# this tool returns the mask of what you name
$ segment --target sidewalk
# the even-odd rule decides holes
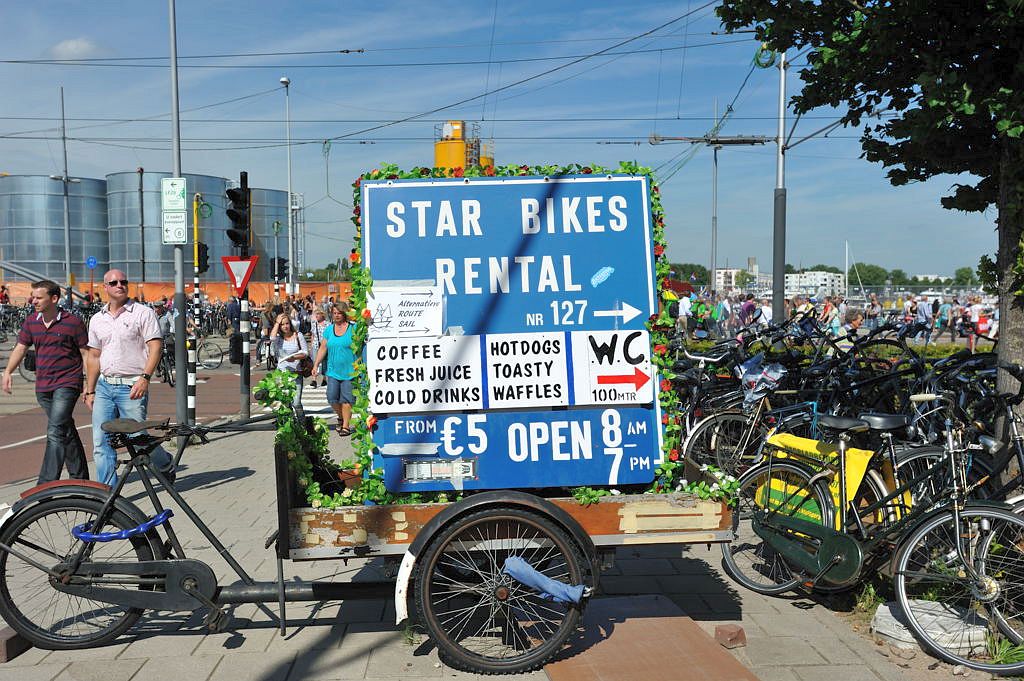
[[[227,633],[207,635],[201,625],[202,614],[149,613],[114,646],[71,652],[31,650],[0,668],[0,681],[94,680],[99,681],[148,681],[173,677],[190,681],[294,681],[348,679],[376,680],[485,678],[442,667],[430,642],[394,624],[394,607],[388,600],[288,604],[289,629],[286,638],[279,637],[275,622],[253,604],[236,607],[234,625]],[[615,567],[601,578],[604,595],[659,593],[667,595],[711,635],[718,624],[738,622],[744,627],[749,645],[731,651],[763,681],[816,681],[825,677],[853,681],[896,681],[934,678],[937,673],[902,669],[828,610],[805,599],[769,599],[736,588],[721,571],[719,548],[702,546],[620,549]],[[248,433],[220,439],[207,446],[186,451],[177,487],[254,578],[268,580],[276,578],[276,562],[263,543],[276,526],[271,433]],[[352,580],[381,578],[382,560],[285,562],[285,578]],[[193,557],[208,561],[222,581],[235,582],[234,575],[182,513],[177,513],[175,528]],[[332,454],[337,461],[350,455],[350,444],[332,433]],[[30,483],[0,486],[0,501],[12,502]],[[509,678],[547,679],[544,671]],[[142,490],[135,482],[127,491],[130,498]],[[693,676],[680,669],[679,680]],[[145,500],[135,500],[147,511]]]

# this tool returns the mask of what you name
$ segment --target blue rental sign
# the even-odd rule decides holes
[[[366,351],[371,411],[377,416],[375,466],[384,468],[388,489],[403,491],[626,484],[650,482],[661,455],[660,413],[646,320],[657,311],[648,182],[645,177],[588,175],[550,178],[363,181],[362,185],[363,257],[373,279],[374,315],[380,315],[382,328],[371,332]],[[440,296],[442,336],[416,335],[414,329],[433,328],[417,321],[432,305],[431,296]],[[394,295],[420,286],[422,297]]]
[[[86,264],[89,269],[95,269],[98,263],[97,258],[93,256],[89,256],[86,261]]]

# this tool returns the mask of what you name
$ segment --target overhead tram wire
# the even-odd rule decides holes
[[[245,69],[249,70],[264,69],[353,69],[469,66],[524,63],[567,60],[567,59],[580,61],[599,56],[622,56],[677,51],[707,47],[712,47],[749,42],[749,37],[733,40],[723,40],[677,46],[614,52],[608,51],[626,43],[621,43],[596,53],[534,57],[482,60],[463,60],[354,64],[179,64],[179,69]],[[47,66],[64,66],[98,68],[124,68],[167,69],[166,65],[145,63],[123,63],[89,62],[78,60],[46,61],[24,60],[0,60],[0,64]],[[645,37],[641,35],[631,40]]]
[[[432,114],[471,102],[498,92],[504,91],[564,69],[591,58],[606,54],[621,46],[650,35],[689,16],[693,12],[689,12],[668,21],[650,30],[609,47],[572,61],[567,64],[563,64],[494,89],[494,90],[462,99],[455,102],[391,122],[336,136],[332,140],[342,139],[352,137],[413,120],[421,119]],[[716,3],[718,0],[712,0],[693,11],[699,11]]]

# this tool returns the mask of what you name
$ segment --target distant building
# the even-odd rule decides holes
[[[746,270],[738,268],[716,268],[714,280],[716,282],[714,287],[716,291],[724,291],[739,288],[736,282],[738,275]]]
[[[945,278],[940,275],[934,274],[917,274],[913,276],[919,281],[940,282]]]
[[[785,288],[788,295],[796,294],[815,295],[830,295],[845,294],[846,288],[846,278],[845,274],[820,271],[804,271],[806,272],[785,275]]]

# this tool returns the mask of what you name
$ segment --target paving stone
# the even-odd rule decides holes
[[[280,636],[278,632],[272,637],[267,648],[268,651],[285,650],[298,654],[306,650],[330,649],[339,647],[344,635],[346,625],[340,622],[322,624],[313,624],[301,626],[289,626],[284,637]]]
[[[369,668],[376,674],[392,678],[440,678],[444,675],[436,651],[430,646],[431,650],[430,654],[417,654],[417,646],[402,643],[389,645],[376,648],[370,653]]]
[[[347,623],[374,622],[381,622],[386,601],[380,600],[350,600],[342,603],[338,615],[340,620]]]
[[[306,681],[348,679],[361,679],[365,677],[371,652],[374,647],[367,645],[351,645],[346,647],[323,650],[307,651],[296,657],[288,677],[289,681]]]
[[[881,679],[871,670],[861,665],[854,665],[842,666],[832,665],[830,666],[818,666],[794,667],[795,674],[803,681],[820,681],[825,678],[835,678],[844,681],[891,681],[892,677],[888,679]]]
[[[0,664],[0,669],[36,665],[41,663],[52,651],[31,647],[13,659]]]
[[[183,657],[190,656],[203,641],[204,635],[191,632],[175,632],[171,634],[158,634],[137,639],[133,642],[119,655],[117,659],[135,659],[155,657]]]
[[[41,664],[34,666],[14,666],[8,663],[4,663],[0,668],[0,681],[50,681],[59,675],[68,666],[66,663],[46,664]]]
[[[239,652],[260,652],[266,650],[272,637],[276,634],[276,629],[266,628],[239,629],[216,634],[208,634],[192,654],[224,654],[230,651]]]
[[[692,618],[696,619],[710,613],[707,603],[697,594],[668,594],[668,598],[678,605],[682,611]]]
[[[285,681],[291,671],[295,658],[294,653],[269,651],[264,653],[243,653],[226,655],[222,657],[221,661],[211,674],[208,681],[252,681],[256,678],[260,681]]]
[[[863,653],[854,651],[844,641],[834,637],[829,637],[826,639],[813,639],[808,642],[816,651],[830,663],[841,665],[849,665],[861,663],[865,656]]]
[[[147,660],[135,677],[135,681],[164,679],[170,676],[189,681],[206,681],[221,660],[221,656],[215,655],[196,656],[152,657]]]
[[[760,667],[754,672],[760,681],[801,681],[792,667],[779,666],[781,667]],[[815,681],[821,681],[820,679]]]
[[[52,651],[46,658],[46,663],[69,663],[78,662],[83,660],[110,661],[114,660],[130,646],[130,641],[126,641],[122,643],[80,650]]]
[[[632,576],[641,575],[645,576],[668,575],[675,575],[676,571],[670,560],[665,558],[644,558],[640,559],[624,559],[616,563],[624,576]]]
[[[642,577],[622,576],[612,576],[600,579],[600,591],[605,594],[646,594],[658,592],[658,585],[654,580]],[[681,588],[674,588],[670,592],[683,592],[688,590]]]
[[[129,681],[139,670],[145,661],[139,660],[109,661],[105,660],[91,660],[71,663],[58,675],[54,677],[54,681]]]
[[[743,652],[750,661],[756,674],[759,667],[766,666],[786,666],[822,664],[827,661],[801,638],[786,636],[772,636],[774,637],[756,638],[751,637]]]

